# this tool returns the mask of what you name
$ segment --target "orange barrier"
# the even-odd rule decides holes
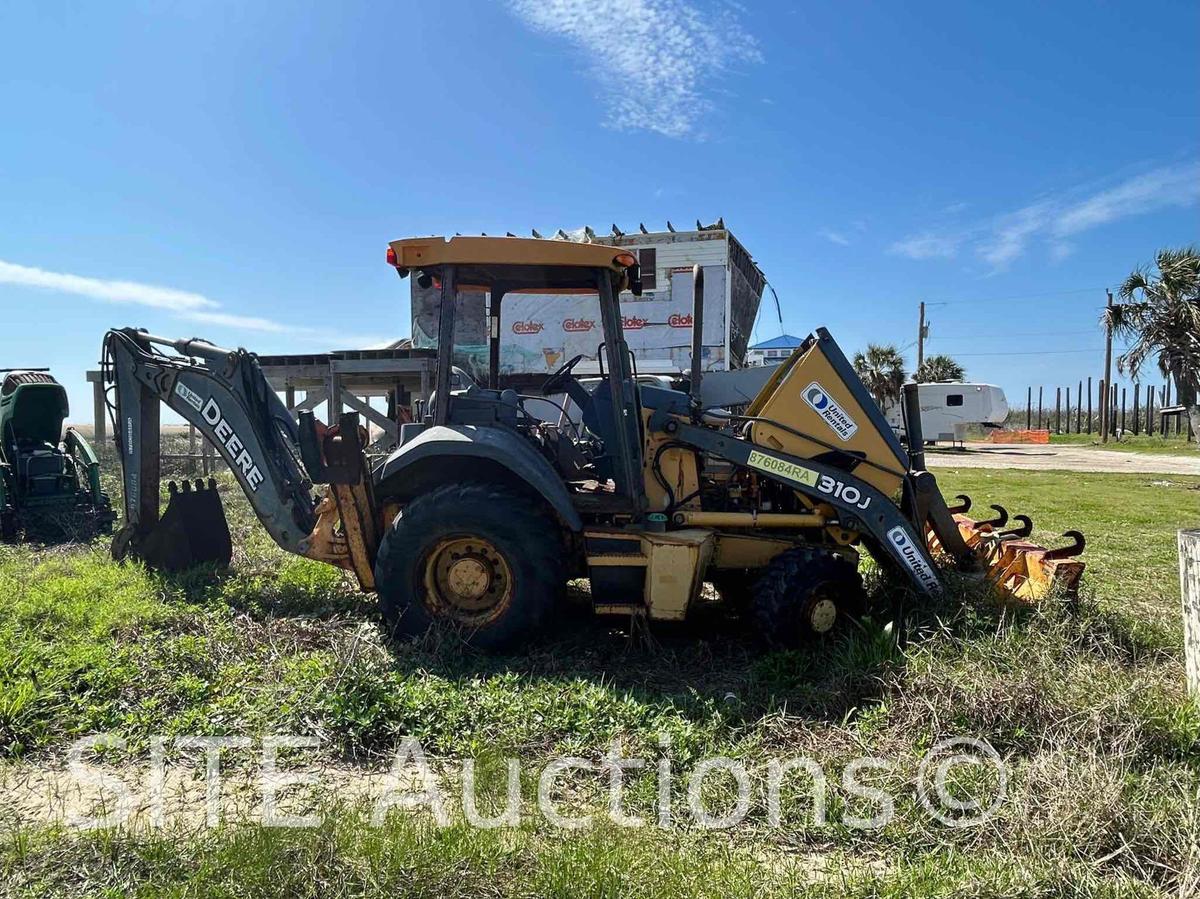
[[[989,441],[993,443],[1036,444],[1049,444],[1050,433],[1048,429],[1035,429],[1023,430],[993,430],[989,432]]]

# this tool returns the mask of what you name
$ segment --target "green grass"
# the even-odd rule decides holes
[[[1051,434],[1050,439],[1051,444],[1058,444],[1136,453],[1186,455],[1200,453],[1200,449],[1194,441],[1190,442],[1179,436],[1172,435],[1166,438],[1159,435],[1138,435],[1126,434],[1119,440],[1111,436],[1108,443],[1102,443],[1099,434]]]
[[[1083,596],[1074,606],[1053,602],[1030,611],[998,610],[964,583],[950,601],[907,603],[903,628],[886,627],[886,612],[840,640],[802,652],[763,652],[736,620],[711,615],[685,628],[657,628],[647,643],[614,624],[571,612],[522,655],[481,657],[438,638],[389,646],[368,603],[333,569],[280,554],[261,533],[240,501],[229,502],[238,553],[232,573],[203,572],[174,580],[108,561],[104,548],[0,548],[0,750],[14,770],[53,762],[72,738],[99,731],[120,734],[140,758],[151,734],[302,733],[321,737],[319,756],[342,767],[383,766],[403,735],[417,736],[432,756],[490,758],[513,752],[532,771],[556,753],[598,757],[617,736],[629,752],[656,755],[660,733],[668,735],[679,768],[708,753],[741,758],[758,778],[769,758],[806,753],[835,775],[847,759],[867,751],[895,761],[896,817],[880,831],[865,832],[845,826],[856,800],[833,781],[828,824],[820,828],[798,812],[771,829],[757,800],[737,830],[706,835],[681,823],[672,831],[603,829],[564,836],[541,823],[497,831],[429,830],[418,819],[399,817],[377,831],[350,808],[310,831],[227,828],[194,834],[112,832],[91,836],[32,829],[9,833],[0,849],[0,895],[645,896],[722,895],[1156,895],[1195,882],[1200,778],[1200,711],[1185,699],[1174,531],[1200,518],[1200,478],[940,469],[942,489],[1033,515],[1045,540],[1072,526],[1089,537]],[[951,830],[924,816],[910,785],[923,751],[941,737],[965,735],[988,739],[1009,765],[1011,801],[983,828]],[[631,804],[638,809],[654,795],[650,776],[632,776]],[[582,804],[598,789],[582,775],[572,783]]]

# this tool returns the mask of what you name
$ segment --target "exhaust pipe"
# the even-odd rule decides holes
[[[703,330],[704,282],[703,267],[698,263],[693,266],[693,295],[692,326],[691,369],[689,391],[693,405],[698,408],[700,404],[702,371]]]
[[[919,385],[914,382],[904,383],[902,390],[902,409],[907,440],[910,463],[910,468],[914,470],[925,470],[925,464],[924,443],[918,391]]]

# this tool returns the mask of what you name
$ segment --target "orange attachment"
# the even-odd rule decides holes
[[[988,580],[994,584],[1004,599],[1022,604],[1032,604],[1050,595],[1066,598],[1075,598],[1085,564],[1073,557],[1082,552],[1084,545],[1083,535],[1076,531],[1068,531],[1064,536],[1074,539],[1074,545],[1057,549],[1050,549],[1024,539],[1033,523],[1019,515],[1027,526],[1014,533],[997,530],[994,522],[981,522],[960,513],[954,513],[954,521],[964,541],[974,552],[984,567]],[[945,552],[931,528],[927,529],[927,543],[935,556]]]

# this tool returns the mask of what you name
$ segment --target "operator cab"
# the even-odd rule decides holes
[[[438,353],[437,385],[423,420],[402,428],[401,446],[435,425],[457,428],[501,428],[516,432],[535,446],[575,493],[608,494],[624,498],[635,509],[644,490],[641,473],[642,422],[633,358],[622,336],[618,296],[623,289],[641,294],[637,259],[627,251],[607,246],[538,239],[453,237],[399,240],[389,244],[388,259],[402,277],[412,274],[423,287],[440,289],[441,300],[435,325]],[[544,305],[546,318],[563,311],[567,297],[577,309],[581,296],[595,301],[596,347],[591,355],[575,354],[544,379],[536,393],[524,394],[500,386],[500,336],[515,325],[505,315],[505,299],[523,294],[521,308],[527,310],[533,299]],[[486,295],[486,372],[467,373],[469,344],[457,338],[466,295]],[[599,368],[586,387],[575,373],[582,362]],[[546,415],[548,405],[561,411],[557,417]],[[567,412],[568,404],[578,409],[574,418]]]

